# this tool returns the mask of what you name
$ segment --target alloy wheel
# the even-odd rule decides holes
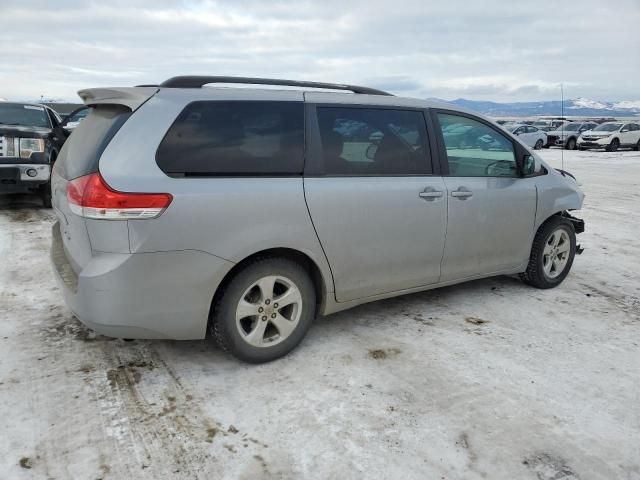
[[[551,279],[558,277],[564,270],[567,264],[570,254],[571,244],[569,236],[564,229],[559,228],[554,230],[547,240],[543,252],[543,269],[546,276]]]
[[[243,294],[236,308],[236,325],[243,340],[255,347],[270,347],[280,343],[290,336],[299,323],[302,312],[302,296],[300,291],[293,281],[283,276],[272,275],[263,277],[252,284]]]

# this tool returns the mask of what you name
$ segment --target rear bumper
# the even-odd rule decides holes
[[[19,193],[31,191],[48,182],[50,178],[50,166],[47,164],[36,164],[17,163],[13,164],[0,164],[0,193]]]
[[[132,254],[96,253],[80,272],[74,271],[65,253],[58,223],[53,225],[51,258],[56,278],[68,307],[80,321],[98,333],[112,337],[131,338],[188,340],[204,338],[213,294],[224,276],[233,267],[232,263],[204,252],[190,250]]]

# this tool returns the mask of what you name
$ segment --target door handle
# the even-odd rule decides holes
[[[459,198],[463,200],[472,196],[473,194],[471,191],[458,189],[460,190],[451,191],[451,196],[454,197]]]
[[[429,200],[431,200],[442,197],[444,192],[440,191],[430,190],[426,190],[419,193],[419,197]]]

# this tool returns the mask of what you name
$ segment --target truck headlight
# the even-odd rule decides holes
[[[20,152],[20,158],[28,158],[34,153],[39,153],[44,152],[44,140],[36,138],[21,138],[19,142]]]

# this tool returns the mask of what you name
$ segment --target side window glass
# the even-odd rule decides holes
[[[427,160],[427,137],[425,120],[422,112],[386,109],[364,108],[318,107],[317,111],[325,173],[340,175],[393,175],[426,174],[431,173],[430,164]]]
[[[517,177],[514,145],[507,137],[495,129],[479,121],[466,117],[441,113],[437,113],[438,119],[444,142],[451,176],[466,177],[500,176]],[[450,129],[450,125],[459,125],[459,129],[453,133]]]
[[[156,154],[157,165],[168,175],[186,176],[229,175],[301,175],[303,168],[303,136],[304,118],[302,102],[244,101],[197,101],[191,103],[180,113],[160,144]]]

